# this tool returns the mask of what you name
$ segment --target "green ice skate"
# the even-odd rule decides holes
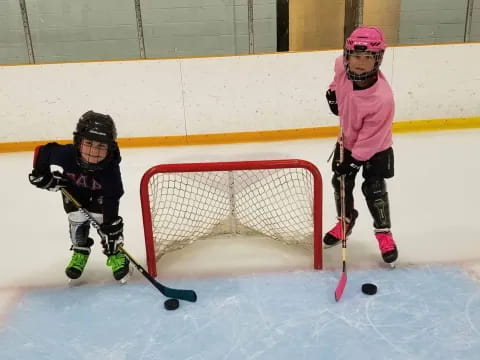
[[[116,280],[120,280],[124,278],[129,272],[129,263],[130,263],[126,256],[123,253],[119,252],[118,253],[114,255],[110,255],[107,260],[107,265],[111,267],[112,269],[113,275]]]
[[[72,258],[65,271],[67,276],[71,279],[78,279],[82,274],[88,260],[90,251],[84,250],[73,250]]]

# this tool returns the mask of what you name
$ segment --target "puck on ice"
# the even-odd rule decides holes
[[[362,291],[363,293],[368,295],[372,295],[376,294],[377,290],[377,286],[373,284],[369,283],[366,283],[362,285]]]
[[[175,310],[179,307],[179,303],[178,299],[172,298],[171,299],[167,299],[164,303],[164,306],[166,310]]]

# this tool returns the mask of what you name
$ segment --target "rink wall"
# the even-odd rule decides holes
[[[34,145],[52,140],[69,142],[78,117],[88,109],[111,114],[117,123],[121,146],[144,146],[204,144],[335,136],[337,132],[337,117],[330,113],[324,94],[333,76],[333,63],[341,50],[327,51],[201,58],[0,66],[0,152],[31,150]],[[410,46],[390,48],[386,53],[382,67],[393,88],[396,100],[395,131],[414,131],[480,127],[480,73],[477,62],[480,55],[480,43]]]

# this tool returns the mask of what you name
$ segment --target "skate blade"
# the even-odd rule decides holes
[[[77,287],[83,285],[87,283],[86,281],[79,278],[77,279],[71,279],[69,278],[67,283],[68,287]]]
[[[396,265],[395,261],[390,263],[382,262],[380,263],[382,267],[390,269],[395,269],[396,267]]]

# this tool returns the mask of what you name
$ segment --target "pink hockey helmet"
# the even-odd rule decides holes
[[[386,42],[385,42],[382,30],[378,27],[372,26],[360,26],[355,29],[347,39],[345,44],[344,53],[344,65],[349,79],[355,81],[363,81],[376,75],[382,62],[384,52],[387,46]],[[353,73],[349,68],[349,56],[356,53],[369,53],[374,56],[375,62],[373,70],[360,74]]]

